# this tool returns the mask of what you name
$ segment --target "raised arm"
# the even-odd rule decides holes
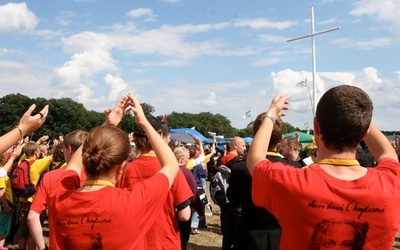
[[[135,122],[141,127],[142,127],[146,135],[149,139],[153,149],[162,167],[162,169],[158,172],[165,174],[169,181],[169,186],[171,186],[178,172],[179,168],[178,163],[171,149],[161,136],[157,133],[148,121],[139,102],[137,100],[133,95],[130,94],[128,95],[131,100],[133,105],[132,109],[135,115]]]
[[[105,120],[102,126],[117,126],[123,118],[130,110],[130,106],[132,103],[129,97],[127,96],[123,96],[117,103],[113,108],[113,109],[110,108],[106,110],[105,115]],[[66,170],[73,170],[77,172],[79,176],[80,175],[83,167],[82,160],[82,144],[76,151],[73,155],[67,166]]]
[[[33,103],[21,118],[19,124],[13,129],[9,132],[0,137],[0,154],[2,154],[12,146],[14,145],[26,135],[38,129],[44,122],[47,116],[48,112],[48,105],[45,106],[38,114],[31,116],[32,113],[37,106]]]
[[[267,152],[271,135],[273,128],[275,120],[279,117],[285,115],[280,111],[289,109],[287,106],[288,102],[288,96],[284,95],[277,95],[273,100],[267,112],[266,116],[262,119],[261,124],[258,130],[255,134],[251,145],[246,164],[247,168],[251,175],[253,175],[254,168],[260,161],[265,159],[265,153]]]
[[[18,157],[21,153],[23,145],[23,143],[21,140],[13,149],[12,153],[11,153],[10,157],[6,163],[3,167],[6,172],[10,172],[10,169],[11,171],[15,159],[19,158]]]
[[[376,161],[378,162],[383,158],[391,158],[395,160],[396,161],[398,161],[398,157],[396,152],[385,135],[372,124],[371,124],[368,132],[364,140],[367,145],[370,152]]]

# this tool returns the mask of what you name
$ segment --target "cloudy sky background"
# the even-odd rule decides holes
[[[400,0],[360,0],[268,1],[254,0],[245,2],[234,0],[215,1],[163,0],[131,1],[84,0],[59,0],[55,1],[0,1],[0,97],[12,93],[19,93],[32,97],[56,98],[67,97],[84,104],[87,109],[101,111],[113,106],[118,98],[129,92],[137,96],[140,102],[145,102],[155,107],[155,115],[169,114],[174,111],[194,113],[209,112],[226,116],[236,128],[245,128],[258,113],[265,111],[276,94],[289,94],[291,98],[290,110],[284,120],[297,127],[304,128],[304,123],[313,121],[308,88],[295,85],[306,79],[312,92],[312,62],[310,38],[287,43],[288,39],[309,34],[311,30],[310,7],[314,7],[316,32],[340,26],[340,30],[330,32],[316,37],[316,71],[317,99],[329,88],[342,84],[355,85],[365,90],[374,102],[374,122],[381,130],[400,130]],[[252,117],[243,120],[242,115],[250,109]]]

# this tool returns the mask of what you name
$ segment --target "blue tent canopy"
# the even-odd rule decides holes
[[[175,140],[180,141],[186,143],[194,143],[193,138],[194,137],[195,137],[199,138],[202,143],[205,144],[212,143],[212,139],[208,138],[207,138],[201,134],[201,133],[194,129],[188,128],[179,128],[175,129],[170,129],[171,137],[172,140]]]

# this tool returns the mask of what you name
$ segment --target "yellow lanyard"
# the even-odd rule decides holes
[[[281,157],[278,153],[274,152],[267,152],[266,156],[276,156]]]
[[[350,159],[332,158],[326,158],[318,161],[316,162],[319,164],[337,165],[340,166],[349,166],[360,165],[358,161],[355,159]]]
[[[84,186],[89,186],[93,185],[102,186],[108,186],[115,187],[115,184],[113,182],[105,180],[87,180],[84,182]]]
[[[147,153],[139,155],[140,158],[140,156],[151,157],[158,157],[154,154],[156,153]]]

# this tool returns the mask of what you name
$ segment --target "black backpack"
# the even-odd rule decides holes
[[[220,165],[217,169],[217,171],[213,177],[211,179],[209,188],[210,190],[210,195],[213,202],[219,206],[223,206],[229,202],[227,198],[227,190],[229,186],[228,182],[230,177],[231,169],[224,165]]]

